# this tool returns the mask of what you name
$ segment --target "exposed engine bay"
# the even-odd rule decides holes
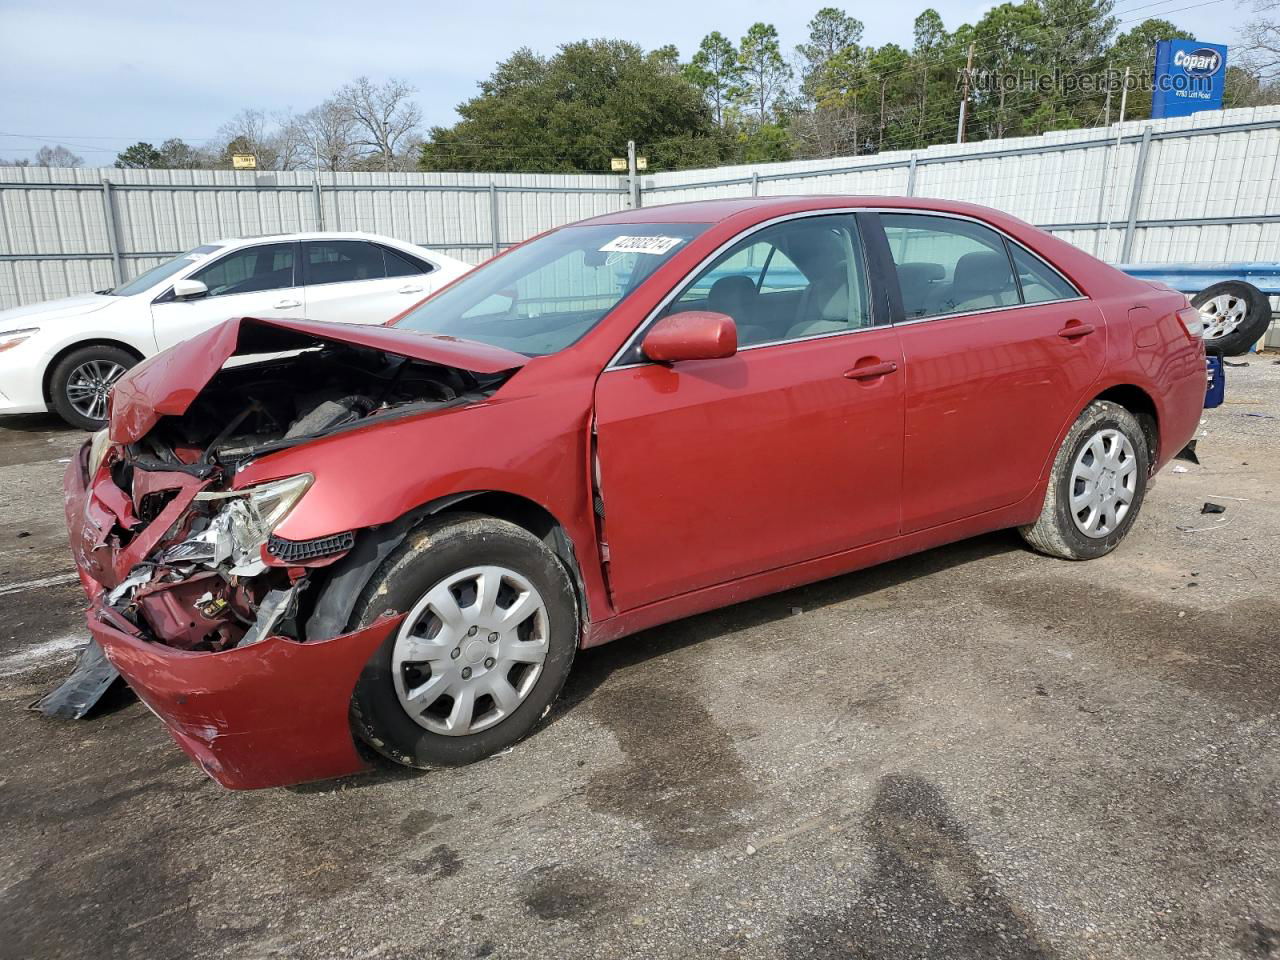
[[[485,401],[512,373],[477,373],[358,345],[324,342],[289,354],[242,364],[235,359],[220,368],[180,416],[162,416],[142,438],[121,448],[97,437],[86,458],[86,482],[93,484],[86,512],[95,521],[102,540],[89,546],[106,589],[106,607],[127,621],[143,638],[185,650],[220,651],[261,640],[272,633],[301,638],[298,624],[306,611],[306,593],[311,580],[353,548],[355,530],[305,542],[283,541],[270,533],[312,484],[308,473],[237,490],[229,489],[237,468],[273,452],[383,419],[418,415]]]

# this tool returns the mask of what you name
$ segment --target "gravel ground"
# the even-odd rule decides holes
[[[83,631],[62,528],[59,477],[80,437],[44,417],[0,420],[0,916],[0,955],[18,957],[460,957],[1025,958],[1280,957],[1280,653],[1280,505],[1280,364],[1256,356],[1229,372],[1228,404],[1206,414],[1200,465],[1162,472],[1127,543],[1106,559],[1075,565],[1030,554],[1013,532],[993,535],[661,628],[582,655],[552,721],[511,752],[467,768],[421,773],[391,771],[292,789],[237,793],[222,790],[187,761],[144,707],[126,699],[92,722],[50,722],[24,707],[63,676]],[[1228,507],[1220,517],[1199,513],[1206,499]]]

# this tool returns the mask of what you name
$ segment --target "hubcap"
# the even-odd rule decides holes
[[[1204,327],[1202,335],[1205,340],[1212,340],[1226,336],[1235,331],[1246,318],[1248,307],[1247,301],[1241,297],[1225,293],[1214,297],[1204,303],[1198,308],[1203,319]]]
[[[399,631],[391,654],[395,689],[402,707],[417,724],[434,733],[455,736],[477,733],[506,719],[528,696],[539,678],[548,650],[549,624],[545,603],[534,586],[517,572],[499,566],[480,566],[464,570],[438,581],[413,607]]]
[[[1121,524],[1131,507],[1136,491],[1138,462],[1132,444],[1124,434],[1114,429],[1104,429],[1094,434],[1082,448],[1073,465],[1070,490],[1070,509],[1077,529],[1088,537],[1101,538],[1110,534]]]
[[[90,360],[75,368],[68,379],[66,390],[67,399],[75,411],[88,419],[101,420],[106,419],[108,398],[111,387],[125,373],[125,368],[120,364],[107,360]]]

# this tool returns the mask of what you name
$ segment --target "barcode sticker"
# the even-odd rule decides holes
[[[683,242],[683,238],[658,236],[618,236],[598,249],[602,252],[634,253],[654,255],[662,255],[667,253]]]

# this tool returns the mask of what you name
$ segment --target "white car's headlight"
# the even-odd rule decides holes
[[[17,346],[28,339],[33,335],[39,332],[39,328],[24,328],[0,332],[0,352],[5,351]]]
[[[203,563],[214,567],[230,560],[232,574],[252,577],[266,568],[261,559],[261,550],[272,531],[291,511],[314,481],[312,474],[301,474],[235,491],[206,492],[195,495],[196,502],[221,503],[204,528],[186,540],[165,550],[157,559],[169,563]]]

